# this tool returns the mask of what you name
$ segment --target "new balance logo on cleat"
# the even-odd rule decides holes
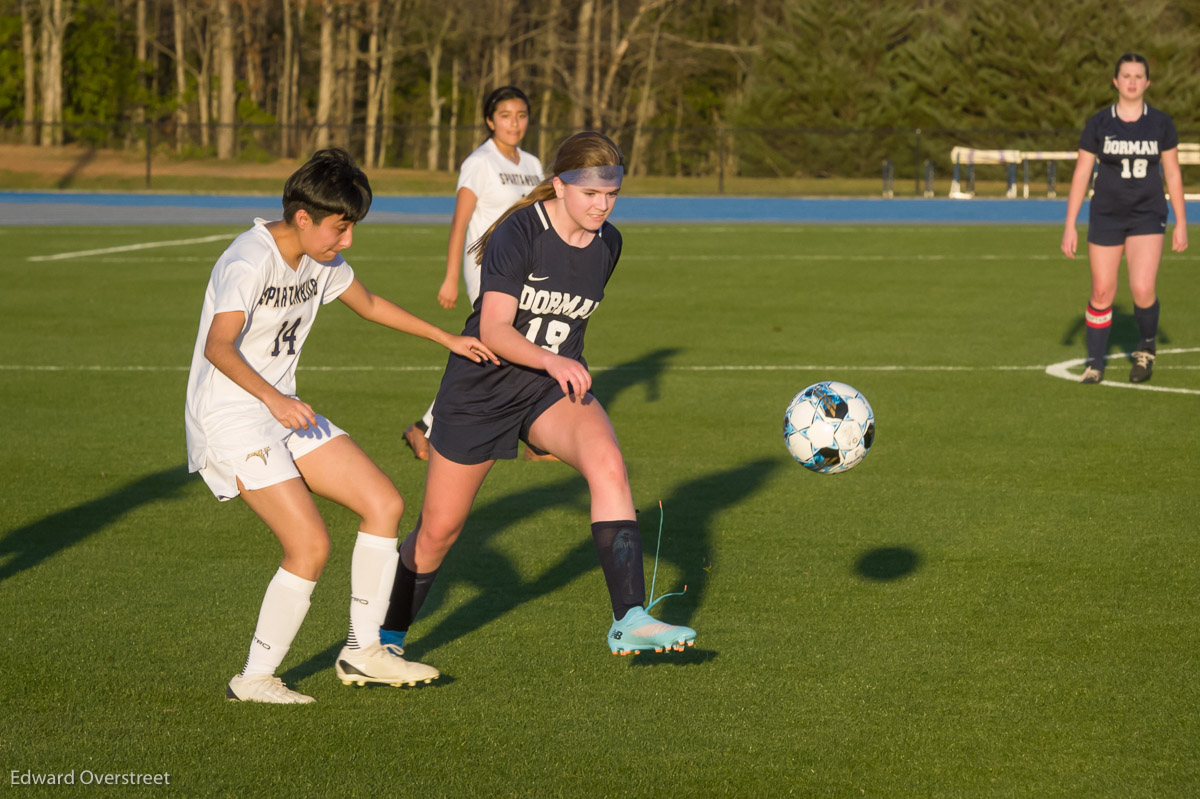
[[[689,646],[694,646],[696,632],[692,628],[680,625],[671,625],[654,619],[640,606],[629,610],[621,620],[614,620],[608,635],[610,649],[614,655],[622,655],[637,654],[642,651],[653,650],[658,653],[669,651],[682,652]]]

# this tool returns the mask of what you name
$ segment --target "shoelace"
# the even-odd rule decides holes
[[[656,582],[658,563],[661,550],[661,543],[664,517],[664,513],[662,501],[660,499],[658,503],[660,510],[660,522],[658,532],[658,537],[650,595],[651,601],[644,607],[645,611],[649,612],[653,606],[663,599],[673,596],[679,596],[686,593],[687,586],[686,583],[682,591],[663,594],[654,600],[654,590]]]
[[[1133,356],[1138,366],[1145,367],[1155,359],[1153,354],[1143,351],[1137,351]]]

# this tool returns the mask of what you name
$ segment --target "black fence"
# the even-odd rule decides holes
[[[717,192],[725,193],[735,178],[881,179],[884,193],[926,195],[933,176],[945,182],[954,169],[950,151],[957,146],[979,149],[1075,152],[1079,134],[1077,130],[842,128],[622,128],[605,130],[624,150],[630,175],[715,178]],[[153,183],[153,155],[168,155],[180,158],[215,158],[218,135],[229,129],[218,124],[178,126],[173,120],[151,122],[70,122],[46,128],[40,123],[8,123],[0,128],[0,142],[40,141],[43,132],[55,142],[145,154],[147,188]],[[370,136],[363,124],[325,126],[328,144],[345,147],[368,166],[455,172],[462,159],[484,139],[483,129],[473,126],[379,125]],[[269,161],[280,158],[298,158],[314,150],[320,138],[316,125],[233,124],[233,158],[241,162]],[[548,163],[556,143],[574,131],[568,128],[541,128],[532,124],[522,145]],[[1034,161],[1023,164],[1022,176],[1042,186],[1055,178],[1053,162]],[[1012,176],[1002,167],[980,166],[980,180],[1004,181]],[[1069,181],[1070,172],[1058,166],[1058,177]]]

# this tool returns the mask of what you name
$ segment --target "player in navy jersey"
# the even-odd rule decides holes
[[[606,641],[614,655],[650,649],[681,651],[696,640],[694,629],[658,622],[647,613],[640,537],[626,466],[609,418],[590,390],[593,381],[583,356],[585,330],[621,254],[622,236],[608,221],[623,177],[623,156],[614,143],[599,133],[583,132],[566,139],[552,164],[552,174],[498,220],[475,246],[482,254],[481,294],[466,324],[501,360],[500,365],[481,365],[457,356],[450,357],[435,404],[424,503],[415,529],[401,545],[399,565],[380,641],[400,647],[449,549],[461,533],[478,490],[496,459],[514,459],[521,439],[555,455],[584,475],[591,495],[591,531],[610,596],[613,618]]]
[[[1126,53],[1117,62],[1113,82],[1119,95],[1116,103],[1092,116],[1080,137],[1078,159],[1068,199],[1068,208],[1061,249],[1068,257],[1074,258],[1077,245],[1076,222],[1094,166],[1099,165],[1089,212],[1088,251],[1092,280],[1091,294],[1085,317],[1088,362],[1079,382],[1092,385],[1103,380],[1120,260],[1125,255],[1140,342],[1132,355],[1131,382],[1140,383],[1150,378],[1155,358],[1160,305],[1155,286],[1165,238],[1167,205],[1163,192],[1164,177],[1175,218],[1171,249],[1181,253],[1188,247],[1186,215],[1178,153],[1178,137],[1171,117],[1145,103],[1144,94],[1150,82],[1148,62],[1138,54]]]
[[[519,147],[527,131],[531,109],[527,96],[517,86],[502,86],[492,91],[484,101],[483,113],[489,137],[463,161],[460,170],[454,210],[451,222],[444,278],[436,297],[443,308],[450,309],[457,304],[459,276],[461,271],[470,305],[474,305],[480,290],[480,263],[468,246],[480,238],[498,218],[543,180],[543,169],[539,158]],[[418,459],[428,460],[428,436],[433,423],[433,403],[423,416],[405,429],[402,437]],[[535,453],[526,447],[526,460],[553,460],[552,456]]]

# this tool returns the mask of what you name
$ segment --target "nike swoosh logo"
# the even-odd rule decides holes
[[[528,276],[528,280],[533,281],[541,281],[545,280],[549,278],[549,276],[544,276],[538,277],[530,273]]]

